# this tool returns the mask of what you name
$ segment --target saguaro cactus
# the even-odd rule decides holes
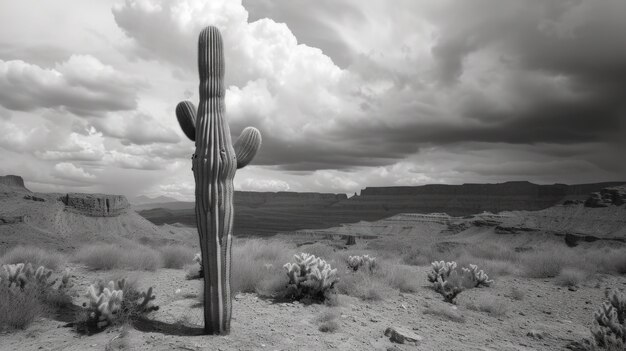
[[[195,180],[196,218],[199,233],[204,281],[204,313],[206,334],[226,334],[230,331],[231,309],[231,291],[230,287],[232,230],[233,224],[233,180],[236,169],[244,167],[253,159],[261,144],[261,135],[257,129],[249,127],[244,130],[233,147],[229,127],[224,117],[224,61],[222,37],[217,27],[209,26],[200,33],[198,46],[199,86],[200,103],[197,111],[191,102],[183,101],[176,108],[177,118],[184,132],[196,145],[196,151],[192,158],[192,168]]]

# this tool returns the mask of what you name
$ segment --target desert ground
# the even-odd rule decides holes
[[[229,336],[202,336],[202,280],[188,278],[199,269],[193,258],[198,249],[195,227],[165,224],[157,227],[129,209],[103,216],[84,216],[84,207],[72,207],[69,197],[31,193],[6,186],[2,189],[3,214],[1,264],[25,262],[50,267],[53,279],[67,273],[72,284],[67,293],[71,301],[59,309],[46,306],[26,318],[32,304],[23,304],[17,322],[8,315],[0,316],[0,350],[541,350],[592,349],[590,328],[594,325],[594,313],[606,299],[606,292],[626,290],[625,204],[588,208],[581,202],[555,205],[540,211],[508,211],[456,217],[445,214],[396,214],[384,219],[343,224],[335,227],[284,232],[273,236],[236,238],[233,244],[233,318]],[[152,287],[158,310],[87,332],[76,327],[77,316],[89,301],[87,293],[90,284],[124,278],[134,283],[139,292]],[[292,300],[283,294],[289,278],[282,266],[303,251],[324,259],[337,273],[338,280],[324,301]],[[427,279],[433,261],[456,261],[460,267],[475,264],[493,280],[491,285],[465,289],[450,304]],[[377,265],[370,270],[348,268],[349,256],[375,256]],[[400,343],[384,334],[389,327],[417,341]],[[4,298],[0,308],[15,314]],[[346,245],[347,237],[355,237],[356,245]],[[19,211],[38,214],[31,217]],[[33,196],[46,201],[32,201]]]

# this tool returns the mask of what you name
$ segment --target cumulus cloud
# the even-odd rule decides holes
[[[10,110],[31,111],[41,108],[63,109],[80,116],[97,115],[105,111],[116,111],[134,109],[136,105],[136,89],[142,85],[139,81],[117,71],[112,67],[104,64],[94,57],[87,55],[72,55],[68,60],[57,65],[53,68],[45,68],[20,60],[0,61],[0,104]]]
[[[96,176],[86,171],[82,168],[72,163],[67,162],[63,162],[55,165],[52,172],[53,176],[57,178],[79,182],[88,183],[95,181]]]
[[[154,118],[146,114],[133,112],[135,113],[121,113],[111,114],[105,118],[95,119],[91,120],[91,125],[97,130],[110,137],[121,139],[122,143],[126,145],[133,144],[143,145],[154,143],[178,143],[180,140],[179,136],[171,129],[162,125]]]
[[[69,137],[60,144],[57,148],[44,150],[37,150],[35,153],[36,156],[44,160],[60,160],[83,161],[98,161],[102,160],[106,152],[106,151],[102,142],[102,134],[99,135],[92,129],[88,135],[82,135],[74,132],[70,133]]]

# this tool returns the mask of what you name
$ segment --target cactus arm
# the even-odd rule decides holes
[[[196,109],[192,102],[188,101],[181,101],[176,107],[176,116],[181,128],[186,136],[192,141],[195,141],[196,135],[195,127],[196,121]]]
[[[234,145],[234,148],[237,159],[237,168],[239,169],[244,167],[251,162],[254,157],[259,149],[261,145],[262,141],[261,134],[256,128],[252,127],[246,127],[242,132],[237,140]]]

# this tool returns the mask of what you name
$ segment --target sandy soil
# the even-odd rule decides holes
[[[26,330],[0,334],[0,350],[102,350],[106,349],[149,350],[438,350],[563,350],[569,342],[588,337],[593,313],[602,299],[606,288],[626,288],[626,277],[600,276],[589,281],[575,291],[556,286],[551,279],[530,279],[514,277],[500,277],[494,286],[466,291],[459,296],[457,307],[443,302],[440,296],[430,289],[425,278],[429,267],[411,267],[419,281],[424,281],[424,285],[415,293],[395,293],[378,302],[366,302],[341,294],[338,307],[278,302],[258,297],[254,294],[237,294],[233,304],[232,333],[227,336],[195,336],[202,319],[202,309],[196,297],[201,281],[186,281],[182,270],[163,269],[156,272],[90,272],[82,267],[74,266],[73,273],[81,284],[74,287],[75,291],[82,294],[86,290],[88,282],[117,275],[136,276],[141,287],[154,286],[160,310],[148,315],[152,322],[137,324],[120,337],[121,329],[109,329],[93,336],[82,336],[63,326],[64,322],[43,318],[37,321]],[[382,333],[390,326],[404,327],[424,337],[419,346],[393,344]],[[470,309],[469,305],[481,298],[500,302],[506,306],[506,313],[498,317]],[[320,333],[316,320],[328,308],[338,312],[339,329],[333,333]],[[447,310],[464,318],[463,322],[453,321],[443,316],[423,313],[429,308]],[[521,290],[524,295],[523,300],[516,300],[510,295],[513,288]],[[82,297],[77,299],[77,304],[86,299]],[[533,337],[529,332],[542,337]]]

